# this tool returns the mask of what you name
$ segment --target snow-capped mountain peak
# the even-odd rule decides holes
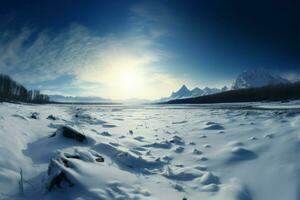
[[[191,91],[185,86],[187,85],[183,85],[177,92],[172,92],[171,97],[172,98],[180,98],[187,97],[191,95]]]
[[[279,76],[271,74],[265,70],[263,69],[255,69],[253,70],[246,71],[240,74],[234,82],[232,88],[233,89],[253,88],[266,86],[271,85],[287,84],[291,82]]]

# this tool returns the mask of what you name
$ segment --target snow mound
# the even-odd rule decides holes
[[[202,176],[194,181],[196,181],[196,182],[201,184],[203,185],[216,184],[220,184],[219,178],[212,173],[210,172],[204,172]]]
[[[73,187],[75,182],[78,182],[76,181],[72,181],[76,178],[70,173],[69,174],[68,168],[74,168],[75,166],[73,162],[75,158],[75,160],[81,160],[85,162],[93,162],[91,163],[100,162],[104,162],[104,158],[100,155],[93,151],[80,151],[76,149],[75,149],[74,153],[65,153],[59,152],[55,157],[51,159],[48,169],[47,176],[45,184],[46,184],[46,188],[50,191],[55,188],[60,188],[66,183],[71,187]]]
[[[259,156],[256,153],[246,148],[242,147],[233,147],[231,150],[230,155],[227,160],[227,162],[232,163],[243,161],[256,159]]]
[[[193,180],[198,177],[202,175],[203,174],[199,171],[194,169],[184,169],[186,168],[180,169],[182,168],[173,169],[169,166],[167,166],[163,174],[161,174],[167,178],[179,181],[189,181]]]
[[[208,122],[207,124],[206,122],[206,128],[205,126],[204,130],[224,130],[224,128],[221,124],[214,122]]]

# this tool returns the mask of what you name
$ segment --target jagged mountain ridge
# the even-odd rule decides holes
[[[167,101],[177,99],[187,98],[208,95],[216,93],[221,92],[221,89],[215,88],[210,88],[206,87],[202,89],[201,89],[198,87],[195,88],[191,90],[188,89],[186,85],[182,85],[180,89],[175,92],[171,92],[173,93],[168,97],[160,99],[160,101]]]

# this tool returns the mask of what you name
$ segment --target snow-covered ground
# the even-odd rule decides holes
[[[79,200],[88,199],[179,199],[196,200],[200,199],[235,200],[287,200],[300,199],[300,102],[288,103],[254,103],[244,104],[188,105],[106,106],[60,105],[25,105],[5,103],[0,103],[0,199],[74,199]],[[84,134],[84,139],[63,137],[61,126],[71,127]],[[20,169],[23,173],[23,181],[20,181]]]

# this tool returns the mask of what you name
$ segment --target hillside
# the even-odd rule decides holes
[[[193,104],[216,103],[223,103],[244,102],[267,101],[279,101],[295,99],[300,99],[300,82],[295,83],[287,84],[284,85],[268,86],[257,88],[242,89],[234,90],[227,91],[215,94],[204,96],[193,98],[189,98],[172,100],[165,103],[174,104]]]

